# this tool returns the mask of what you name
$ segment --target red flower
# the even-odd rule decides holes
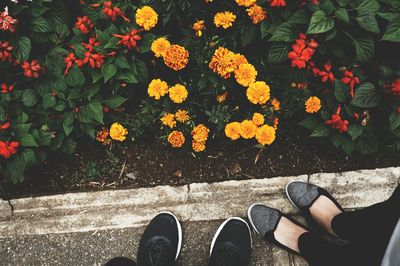
[[[65,57],[64,61],[66,65],[66,69],[64,73],[64,75],[67,75],[70,69],[70,67],[71,69],[76,61],[76,58],[74,53],[72,52],[68,54],[67,57]]]
[[[28,61],[25,61],[22,65],[22,67],[24,71],[24,75],[28,77],[38,78],[39,76],[39,71],[42,69],[38,61],[37,60],[33,60],[30,64]]]
[[[119,45],[121,44],[127,47],[129,49],[136,48],[137,50],[137,41],[141,40],[141,36],[137,34],[142,30],[132,29],[134,30],[132,30],[124,35],[114,34],[112,36],[122,39],[116,44]]]
[[[286,6],[286,4],[285,0],[268,0],[270,4],[271,7],[277,7]]]
[[[7,61],[11,63],[12,61],[12,53],[13,47],[7,42],[1,42],[0,40],[0,62],[4,62]]]
[[[400,78],[398,78],[390,84],[386,85],[385,86],[386,90],[387,88],[386,92],[391,93],[393,96],[400,97]]]
[[[300,69],[304,68],[306,67],[306,63],[310,61],[315,51],[315,48],[319,46],[318,45],[312,38],[307,44],[306,41],[306,35],[305,35],[301,33],[296,41],[292,46],[293,50],[289,52],[288,57],[288,58],[292,60],[291,65],[292,67],[296,67]]]
[[[109,107],[105,105],[104,107],[103,105],[103,111],[104,113],[108,113],[110,110],[110,108]]]
[[[105,1],[103,5],[103,9],[102,11],[106,16],[110,17],[112,21],[115,21],[117,16],[121,16],[126,22],[130,22],[130,21],[121,10],[121,9],[117,7],[113,7],[111,1]]]
[[[88,40],[90,41],[86,44],[87,43],[82,43],[82,44],[87,50],[91,52],[93,51],[95,46],[98,46],[102,43],[96,39],[97,38],[92,37]]]
[[[94,27],[94,25],[90,19],[89,17],[85,16],[81,17],[79,17],[77,18],[77,22],[75,24],[75,28],[79,29],[82,33],[89,33],[89,30]]]
[[[7,84],[3,83],[0,85],[1,93],[10,93],[14,88],[14,86],[13,85],[7,86]]]
[[[17,152],[17,148],[19,147],[19,142],[15,141],[10,142],[6,141],[0,141],[0,155],[4,157],[5,159],[9,159],[11,156]]]
[[[360,82],[359,78],[354,76],[354,74],[350,71],[346,70],[344,73],[345,76],[342,78],[342,82],[345,84],[348,84],[350,87],[350,93],[351,97],[354,97],[354,87],[355,85],[360,83]]]
[[[90,51],[86,51],[84,55],[85,56],[83,60],[82,61],[83,64],[89,64],[91,68],[100,68],[104,62],[104,55],[97,53],[91,53]]]
[[[341,115],[340,117],[341,106],[339,105],[335,114],[332,114],[332,116],[331,120],[326,120],[324,124],[331,125],[332,128],[337,130],[342,133],[345,132],[349,131],[348,130],[349,121],[347,120],[342,120]]]
[[[9,30],[14,33],[15,31],[15,26],[17,23],[18,22],[17,19],[13,19],[8,13],[8,12],[7,8],[6,10],[0,13],[0,29],[4,31]]]
[[[10,126],[10,122],[5,122],[4,124],[0,124],[0,130],[5,130],[9,128]]]
[[[332,84],[334,82],[335,78],[331,70],[332,67],[330,62],[329,62],[324,65],[324,70],[320,70],[316,71],[318,75],[322,78],[322,82],[327,82],[329,79]]]

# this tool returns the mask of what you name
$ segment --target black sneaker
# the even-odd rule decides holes
[[[145,230],[140,241],[138,250],[137,261],[138,266],[170,266],[174,265],[179,255],[182,243],[182,231],[180,223],[176,216],[169,212],[161,212],[153,218]]]
[[[228,219],[221,224],[214,236],[211,244],[209,266],[247,266],[250,262],[252,244],[250,227],[243,219],[234,217]]]

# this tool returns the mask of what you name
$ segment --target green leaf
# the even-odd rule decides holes
[[[392,13],[378,13],[378,15],[388,21],[388,25],[384,34],[381,40],[384,41],[400,42],[400,14]]]
[[[22,95],[22,100],[23,104],[27,107],[31,107],[35,105],[37,102],[37,97],[36,92],[32,89],[28,89],[24,91]]]
[[[243,29],[243,31],[241,35],[241,43],[242,47],[244,47],[252,43],[254,39],[255,35],[255,30],[256,28],[252,26],[253,27],[248,27]]]
[[[298,34],[296,30],[297,26],[300,25],[307,23],[307,17],[308,17],[307,13],[305,9],[300,9],[294,13],[288,20],[281,24],[276,28],[275,32],[273,32],[271,37],[268,41],[273,41],[292,42],[297,38]]]
[[[273,43],[275,44],[271,44],[271,45],[268,52],[268,62],[273,63],[280,63],[285,61],[288,60],[289,47],[287,44],[281,43]]]
[[[351,124],[348,129],[348,133],[351,137],[354,142],[358,137],[360,137],[362,134],[364,129],[361,125],[355,124]]]
[[[20,145],[26,147],[38,147],[38,145],[36,141],[32,135],[28,133],[26,133],[21,136],[19,142],[20,140]]]
[[[321,10],[318,10],[313,13],[308,30],[307,29],[307,34],[313,34],[324,33],[330,30],[334,27],[334,19],[331,17],[327,17],[325,13]]]
[[[380,102],[380,96],[378,95],[374,85],[371,83],[365,83],[361,85],[360,85],[355,92],[355,95],[351,103],[354,106],[362,108],[372,108],[378,106]]]
[[[318,127],[321,123],[319,119],[317,117],[313,116],[309,116],[298,124],[304,127],[309,130],[313,130],[312,131]]]
[[[330,127],[324,124],[320,124],[317,128],[314,129],[311,135],[311,137],[325,137],[330,135],[331,129]]]
[[[53,96],[49,93],[48,93],[43,96],[43,102],[42,104],[44,109],[50,108],[56,105],[57,102],[56,97]]]
[[[83,74],[81,70],[78,66],[74,66],[73,69],[72,67],[66,77],[66,82],[68,86],[73,87],[80,87],[84,85],[85,81],[84,75]]]
[[[31,21],[31,29],[35,32],[44,33],[42,32],[47,32],[51,31],[51,26],[49,22],[45,19],[41,17],[37,17]]]
[[[360,62],[367,62],[371,60],[374,54],[374,44],[373,40],[371,36],[367,37],[361,38],[356,39],[352,38],[354,46],[355,44],[356,54],[356,60]]]
[[[135,64],[137,71],[137,81],[138,81],[143,84],[147,84],[148,82],[148,70],[145,62],[141,60],[135,60]]]
[[[398,128],[400,127],[400,113],[396,112],[393,112],[389,117],[389,126],[391,131],[393,132]]]
[[[31,42],[29,38],[23,36],[19,38],[16,43],[13,52],[17,59],[21,62],[28,60],[31,50]]]
[[[360,12],[361,11],[368,11],[374,13],[378,11],[379,11],[380,7],[379,3],[375,0],[362,0],[359,5],[356,9]]]
[[[347,101],[347,96],[346,92],[349,90],[346,84],[345,85],[342,81],[335,79],[335,89],[334,93],[335,97],[339,102],[343,103]]]
[[[348,24],[350,20],[349,19],[348,11],[344,8],[340,8],[335,11],[335,16],[340,20]]]
[[[132,71],[124,71],[126,72],[121,72],[117,74],[115,78],[118,80],[121,80],[131,84],[135,84],[138,83],[137,77],[135,75]]]
[[[356,18],[357,22],[361,28],[362,28],[367,31],[374,33],[379,33],[380,31],[378,26],[378,22],[376,20],[375,16],[376,14],[369,11],[361,11]]]
[[[64,117],[63,126],[64,131],[66,136],[67,136],[72,132],[73,128],[73,126],[74,118],[72,113],[69,113]]]
[[[101,124],[103,124],[103,108],[101,104],[97,102],[91,102],[84,106],[80,112],[81,113],[86,116],[100,123]]]
[[[379,145],[376,137],[374,136],[363,136],[359,138],[356,144],[356,147],[357,151],[363,155],[372,154],[377,152],[378,151],[378,147]]]
[[[115,61],[115,63],[118,67],[119,68],[124,69],[128,69],[129,71],[130,67],[130,66],[126,57],[124,56],[118,56]]]
[[[104,82],[106,82],[112,78],[114,77],[117,72],[117,66],[113,64],[106,64],[102,66],[101,71],[102,74],[104,79]]]
[[[105,104],[109,107],[113,109],[118,107],[122,105],[127,99],[123,97],[118,95],[115,95],[109,99],[104,101],[104,105]]]
[[[31,149],[25,149],[22,153],[22,159],[26,164],[31,166],[35,164],[36,164],[37,160],[36,161],[36,156],[33,150]]]
[[[140,53],[146,53],[150,51],[151,49],[151,45],[156,38],[156,36],[152,33],[146,33],[142,38],[140,42],[139,43],[139,49]]]
[[[67,154],[72,155],[76,149],[77,145],[77,143],[73,140],[69,138],[65,140],[61,148],[62,151]]]

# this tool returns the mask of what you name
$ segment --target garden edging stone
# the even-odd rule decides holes
[[[294,180],[310,181],[326,188],[342,203],[345,208],[360,208],[386,199],[398,183],[398,179],[400,175],[400,166],[382,169],[353,171],[341,173],[321,173],[317,174],[252,180],[234,181],[229,181],[218,183],[196,183],[178,187],[162,186],[151,188],[145,188],[78,193],[9,200],[10,206],[7,201],[1,201],[1,214],[6,214],[0,222],[0,238],[4,238],[19,235],[34,235],[60,233],[83,232],[144,226],[157,211],[168,210],[173,211],[184,222],[212,221],[225,219],[232,216],[245,216],[247,207],[256,202],[261,202],[295,215],[296,211],[289,203],[284,196],[284,188],[287,183]],[[12,215],[7,216],[11,205],[13,209]]]

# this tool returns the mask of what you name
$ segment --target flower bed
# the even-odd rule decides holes
[[[400,62],[394,55],[400,47],[400,4],[387,0],[272,0],[188,1],[126,1],[83,1],[78,2],[50,1],[13,1],[0,15],[0,81],[1,87],[0,110],[0,165],[2,173],[14,183],[23,181],[26,168],[44,161],[49,152],[59,150],[70,154],[74,152],[78,139],[86,136],[106,146],[121,145],[128,141],[139,141],[144,135],[153,134],[174,149],[183,148],[197,153],[205,152],[211,142],[242,142],[264,149],[273,143],[279,131],[279,123],[285,123],[289,117],[296,117],[302,126],[310,130],[312,137],[323,138],[349,155],[353,153],[370,154],[388,147],[400,151]]]

